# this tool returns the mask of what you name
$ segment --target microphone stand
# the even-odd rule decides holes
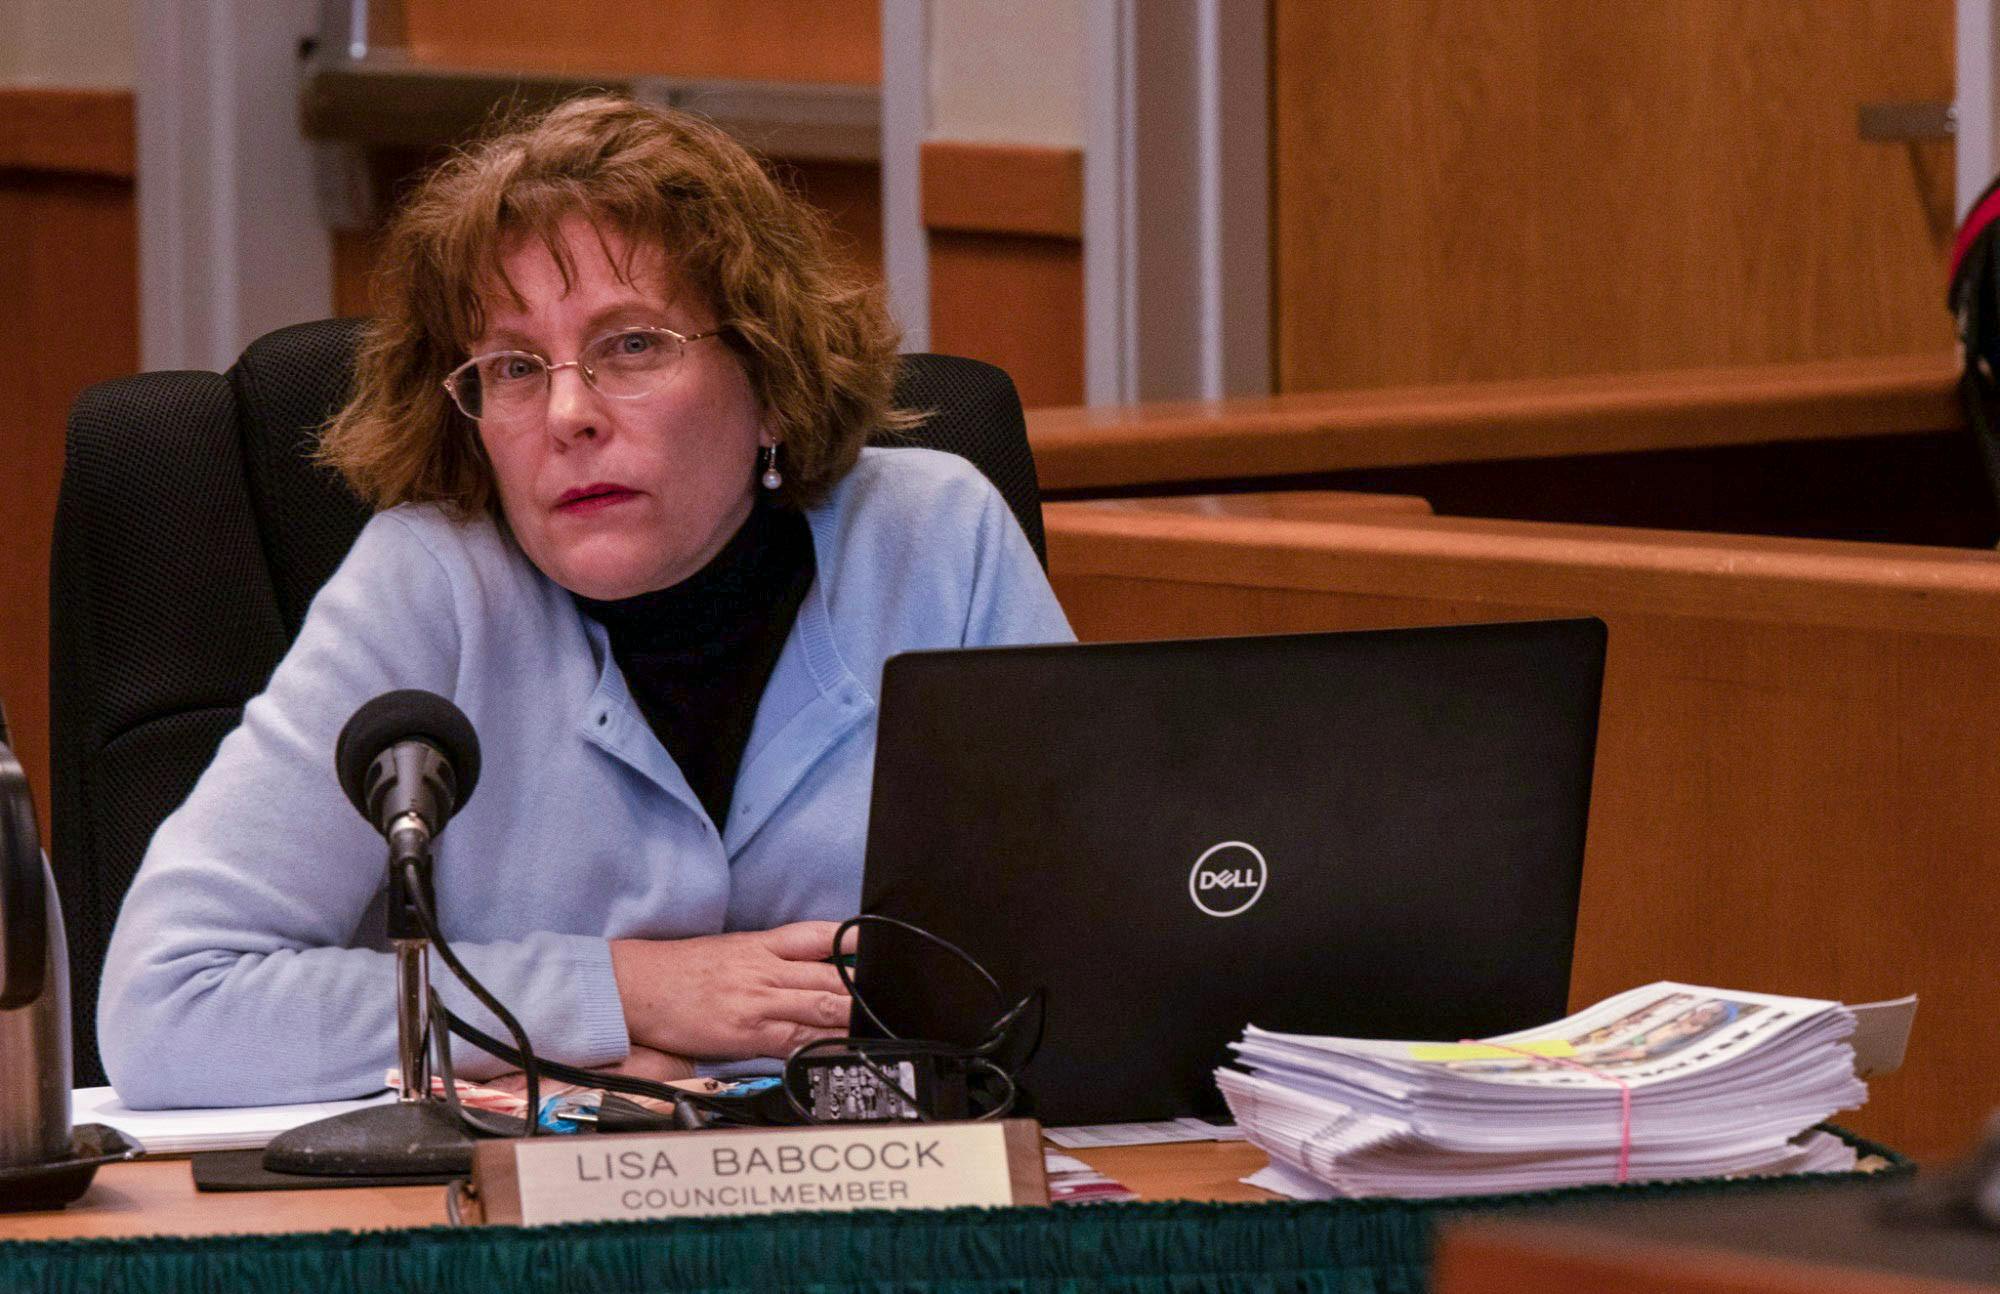
[[[444,1101],[432,1094],[427,1044],[430,1032],[429,941],[410,887],[419,884],[427,901],[431,894],[430,830],[417,814],[405,812],[390,824],[387,932],[394,949],[397,984],[398,1055],[403,1085],[397,1102],[348,1112],[294,1128],[271,1141],[263,1156],[263,1167],[272,1172],[324,1176],[405,1177],[447,1178],[470,1172],[473,1140]]]
[[[405,813],[391,824],[387,932],[396,956],[398,1053],[402,1082],[401,1103],[423,1102],[432,1098],[427,1043],[430,1029],[429,941],[410,893],[412,882],[423,887],[425,898],[433,900],[427,830],[415,813]]]

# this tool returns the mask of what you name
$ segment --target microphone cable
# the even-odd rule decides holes
[[[485,1008],[498,1018],[517,1044],[514,1058],[525,1075],[527,1104],[526,1136],[540,1135],[540,1073],[542,1066],[534,1054],[525,1031],[509,1010],[465,967],[443,935],[423,889],[415,861],[403,863],[405,886],[427,937],[449,969]],[[442,1052],[446,1060],[442,1074],[448,1104],[465,1123],[476,1129],[480,1126],[467,1118],[457,1099],[455,1076],[449,1066],[449,1046],[447,1042],[433,1052]],[[433,987],[430,994],[433,1011],[429,1028],[435,1036],[437,1011],[444,1009]],[[447,1010],[442,1017],[454,1031],[460,1022]]]
[[[653,1080],[580,1068],[536,1056],[520,1022],[465,966],[445,938],[417,879],[415,862],[405,862],[406,884],[426,935],[447,967],[505,1028],[515,1045],[509,1046],[449,1011],[433,986],[430,990],[430,1039],[434,1069],[442,1081],[447,1105],[465,1126],[487,1136],[513,1135],[461,1107],[448,1041],[439,1028],[523,1072],[526,1086],[526,1136],[547,1134],[541,1123],[541,1082],[544,1077],[577,1086],[668,1102],[674,1113],[661,1121],[681,1128],[769,1125],[775,1112],[753,1098],[697,1093]],[[1035,988],[993,1019],[975,1045],[899,1038],[855,986],[851,966],[837,953],[848,931],[869,923],[900,929],[946,951],[972,970],[1004,1005],[1005,994],[992,974],[965,950],[938,935],[899,918],[860,913],[841,922],[832,938],[833,964],[845,990],[882,1037],[843,1037],[814,1040],[795,1049],[785,1060],[779,1086],[791,1114],[807,1125],[834,1121],[820,1119],[799,1099],[796,1081],[809,1058],[843,1048],[921,1119],[923,1106],[880,1062],[914,1058],[959,1063],[997,1079],[1004,1089],[975,1120],[1004,1118],[1020,1095],[1015,1071],[1032,1059],[1042,1039],[1046,1016],[1037,1009],[1034,1035],[1020,1061],[1010,1068],[995,1059],[1021,1018],[1044,1001],[1044,990]]]
[[[675,1114],[675,1126],[696,1127],[722,1123],[744,1125],[769,1123],[767,1119],[755,1118],[746,1099],[690,1091],[661,1082],[625,1075],[585,1069],[542,1058],[535,1060],[542,1076],[581,1087],[653,1099],[699,1110],[706,1118],[697,1121]],[[489,1035],[447,1010],[440,1014],[452,1034],[508,1064],[520,1064],[522,1053]]]

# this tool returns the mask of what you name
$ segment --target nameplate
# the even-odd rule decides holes
[[[473,1180],[483,1218],[488,1223],[520,1225],[735,1214],[1047,1204],[1048,1198],[1040,1129],[1033,1119],[978,1123],[829,1125],[813,1127],[730,1129],[619,1135],[568,1135],[479,1142],[474,1151]]]

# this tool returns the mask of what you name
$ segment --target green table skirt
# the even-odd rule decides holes
[[[1343,1294],[1413,1294],[1426,1289],[1434,1227],[1444,1217],[1471,1213],[1524,1212],[1583,1200],[1790,1189],[1888,1181],[1914,1170],[1900,1155],[1843,1133],[1860,1151],[1888,1162],[1881,1172],[1718,1182],[1662,1183],[1430,1201],[1376,1200],[1249,1204],[1159,1203],[1011,1209],[807,1214],[526,1228],[484,1227],[270,1236],[0,1243],[0,1290],[80,1294],[234,1294],[238,1291],[430,1291],[436,1294],[520,1294],[527,1291],[627,1294],[649,1291],[823,1290],[998,1291],[1002,1290],[1325,1291]]]

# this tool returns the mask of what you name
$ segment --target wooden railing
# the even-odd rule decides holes
[[[1044,490],[1059,493],[1214,480],[1294,476],[1357,469],[1812,441],[1945,431],[1963,423],[1955,397],[1956,360],[1941,354],[1707,370],[1291,395],[1219,401],[1031,410],[1028,430]]]

